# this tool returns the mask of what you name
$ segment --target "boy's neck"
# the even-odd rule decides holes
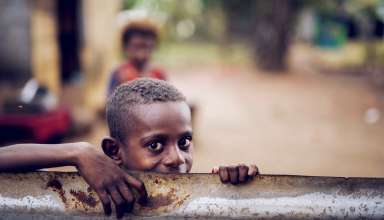
[[[141,62],[133,60],[130,61],[130,62],[139,73],[145,72],[144,71],[145,69],[147,65],[146,66],[147,62]]]

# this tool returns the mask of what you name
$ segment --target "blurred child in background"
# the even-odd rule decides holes
[[[159,39],[159,32],[157,26],[148,19],[137,19],[128,23],[123,30],[121,38],[124,52],[127,58],[125,62],[119,66],[112,72],[108,86],[108,97],[117,86],[125,82],[141,77],[148,77],[162,80],[166,80],[166,75],[162,70],[151,66],[150,61],[152,54],[158,43]]]

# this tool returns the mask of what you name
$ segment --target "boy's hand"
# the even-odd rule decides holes
[[[88,146],[82,148],[76,161],[78,171],[86,181],[97,193],[102,203],[106,215],[110,215],[112,211],[111,208],[111,198],[115,205],[117,218],[121,218],[126,213],[132,210],[135,200],[132,190],[133,188],[138,192],[139,196],[138,203],[145,203],[147,200],[147,192],[143,183],[125,172],[111,159],[102,153],[98,151],[88,143]]]
[[[221,182],[224,183],[230,183],[234,185],[241,183],[244,183],[251,179],[255,176],[259,174],[259,172],[257,166],[252,164],[253,165],[248,166],[244,164],[240,164],[236,166],[224,166],[216,167],[212,169],[212,173],[217,174],[219,174]]]

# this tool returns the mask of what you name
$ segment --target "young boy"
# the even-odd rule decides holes
[[[105,155],[97,151],[94,147],[87,143],[74,143],[54,145],[23,144],[0,148],[0,171],[25,171],[58,166],[76,166],[79,172],[93,189],[97,192],[104,207],[105,213],[109,215],[111,211],[111,198],[115,205],[117,216],[121,217],[126,212],[131,211],[135,200],[131,190],[136,189],[139,194],[138,203],[145,203],[147,194],[144,184],[139,180],[124,172],[121,167],[132,170],[162,172],[189,173],[192,167],[193,161],[193,146],[190,108],[187,104],[184,96],[174,87],[165,81],[143,78],[122,85],[117,88],[108,100],[106,108],[108,125],[111,136],[104,138],[101,145]],[[211,172],[219,174],[221,181],[227,183],[238,184],[246,181],[258,173],[257,166],[238,165],[226,167],[214,168]]]
[[[108,88],[108,95],[110,95],[117,86],[121,84],[135,79],[141,77],[149,77],[159,79],[166,80],[166,74],[160,69],[151,67],[149,62],[153,51],[157,45],[159,36],[157,27],[149,20],[145,19],[141,19],[139,20],[131,21],[123,30],[121,41],[123,46],[124,52],[127,56],[126,62],[119,66],[116,70],[112,72]]]

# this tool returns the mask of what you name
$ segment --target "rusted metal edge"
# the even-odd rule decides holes
[[[247,184],[234,186],[221,183],[218,176],[209,174],[167,174],[145,173],[132,173],[144,181],[150,196],[149,203],[145,206],[135,205],[133,213],[124,217],[130,219],[168,219],[181,218],[204,219],[230,218],[237,219],[379,219],[384,219],[384,179],[378,178],[353,178],[261,175]],[[102,206],[96,194],[77,173],[47,172],[33,172],[31,173],[0,173],[0,219],[111,219],[115,217],[104,217]]]

